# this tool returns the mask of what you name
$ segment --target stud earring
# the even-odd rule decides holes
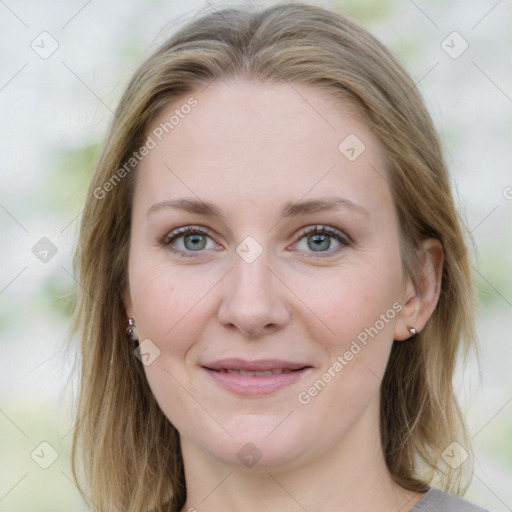
[[[411,327],[410,326],[409,331],[413,336],[417,334],[417,330],[413,327]]]
[[[133,343],[136,341],[134,336],[135,334],[135,321],[133,318],[129,318],[128,321],[128,325],[126,331],[127,335],[128,335],[131,342]]]

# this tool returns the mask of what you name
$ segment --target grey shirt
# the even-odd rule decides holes
[[[433,488],[431,488],[416,504],[410,512],[489,512],[484,509],[477,506],[463,499],[459,498],[440,490]]]

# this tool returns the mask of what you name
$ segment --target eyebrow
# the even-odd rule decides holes
[[[321,211],[344,209],[362,216],[370,216],[369,211],[360,205],[348,199],[336,196],[331,197],[286,203],[279,218],[295,217],[310,214]],[[203,215],[216,216],[222,220],[225,220],[219,208],[212,203],[196,199],[186,198],[174,198],[161,201],[152,205],[145,214],[148,215],[166,208],[175,208],[184,210],[188,212]]]

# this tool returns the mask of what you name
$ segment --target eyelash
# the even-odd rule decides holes
[[[309,251],[317,257],[328,257],[340,251],[342,248],[351,246],[353,242],[350,237],[337,229],[326,226],[320,226],[316,225],[313,227],[302,228],[297,234],[297,239],[295,244],[307,236],[315,234],[327,235],[337,240],[341,245],[337,248],[331,251]],[[182,237],[193,234],[203,235],[212,238],[212,233],[209,229],[190,226],[179,228],[170,233],[165,236],[160,245],[184,257],[195,257],[194,252],[203,252],[201,251],[183,251],[172,246],[173,242]]]

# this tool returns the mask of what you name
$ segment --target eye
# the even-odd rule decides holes
[[[299,241],[294,245],[298,245],[300,250],[304,252],[315,252],[318,257],[330,256],[347,246],[351,245],[351,241],[350,237],[337,229],[325,226],[315,226],[302,229],[298,234]]]
[[[298,240],[295,244],[301,252],[314,252],[316,257],[323,257],[330,256],[344,248],[351,245],[352,241],[349,236],[334,228],[326,226],[311,226],[313,227],[302,228],[297,235]],[[206,249],[213,249],[217,248],[217,244],[212,240],[210,229],[192,226],[188,226],[177,229],[166,235],[164,239],[161,241],[161,245],[182,256],[193,257],[195,253],[200,253]]]
[[[193,254],[188,254],[186,253],[200,252],[204,249],[213,249],[217,247],[217,245],[210,237],[210,231],[205,228],[186,226],[188,227],[179,228],[170,233],[162,240],[161,245],[167,247],[173,252],[179,253],[185,256],[193,256]]]

